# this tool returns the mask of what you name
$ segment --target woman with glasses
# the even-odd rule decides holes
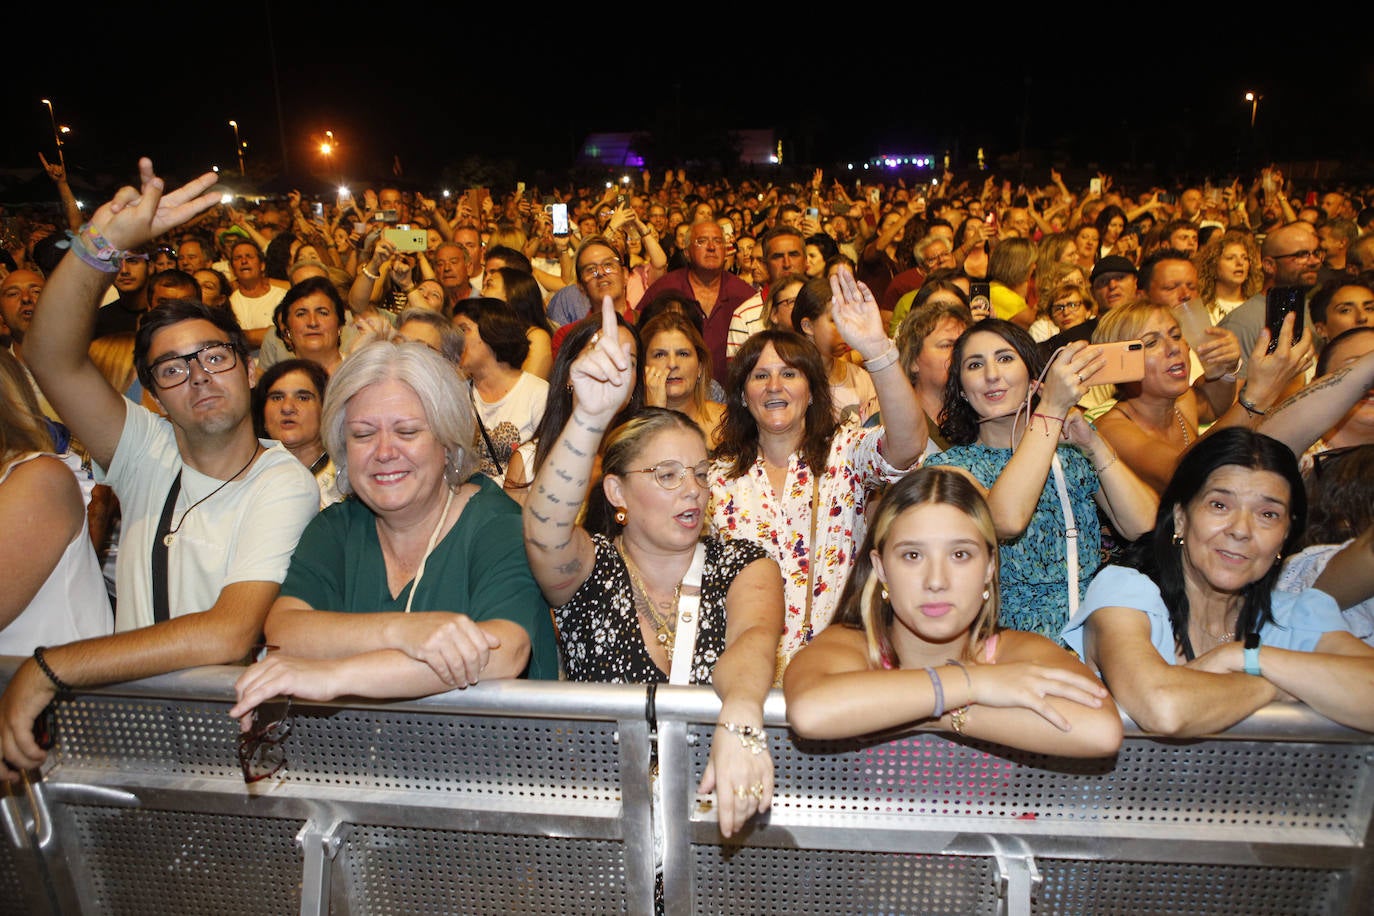
[[[1295,594],[1275,590],[1282,560],[1301,539],[1307,516],[1305,492],[1294,455],[1283,443],[1245,428],[1229,426],[1199,443],[1184,455],[1163,494],[1152,534],[1138,543],[1130,566],[1107,566],[1094,578],[1081,608],[1062,635],[1066,643],[1100,673],[1119,706],[1145,731],[1173,737],[1193,737],[1223,731],[1274,700],[1299,701],[1341,725],[1374,731],[1374,649],[1351,634],[1335,600],[1317,587]]]
[[[683,414],[662,408],[646,408],[614,428],[610,426],[635,389],[636,375],[633,349],[622,341],[612,304],[604,301],[598,340],[572,364],[573,413],[536,476],[524,509],[525,544],[533,574],[553,610],[564,669],[571,680],[634,683],[686,682],[712,685],[721,699],[721,710],[700,792],[716,791],[720,830],[727,838],[772,801],[772,763],[763,733],[763,702],[773,681],[774,655],[782,620],[782,585],[778,567],[757,544],[703,536],[710,490],[706,441],[699,427]],[[578,511],[585,497],[589,502],[585,523],[578,525]],[[601,480],[593,486],[594,461],[601,453]]]
[[[809,339],[790,331],[771,329],[756,333],[743,344],[730,365],[726,411],[712,468],[712,523],[726,538],[751,540],[763,544],[784,572],[786,607],[785,631],[779,650],[779,679],[787,661],[832,620],[840,588],[864,530],[864,509],[870,494],[916,465],[927,443],[925,422],[911,384],[900,366],[898,350],[887,336],[877,302],[869,288],[844,270],[832,279],[831,319],[845,342],[861,354],[876,388],[885,426],[867,428],[837,423],[821,355]]]
[[[557,666],[551,622],[523,553],[517,507],[477,469],[475,418],[460,381],[449,362],[425,345],[376,340],[359,347],[330,379],[323,415],[324,444],[337,466],[339,492],[355,496],[322,511],[305,529],[264,627],[267,642],[277,647],[237,680],[238,701],[229,714],[247,723],[255,707],[280,695],[325,702],[342,695],[379,698],[424,696],[504,677],[556,678]]]

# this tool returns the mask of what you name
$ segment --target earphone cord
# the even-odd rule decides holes
[[[1025,412],[1025,426],[1028,430],[1033,411],[1032,399],[1036,390],[1042,387],[1050,367],[1065,347],[1059,346],[1051,355],[1035,381],[1035,385],[1029,385],[1024,402],[1018,405],[1013,421],[1011,436],[1012,448],[1019,440],[1017,434],[1018,425],[1022,422],[1022,410]],[[996,418],[980,418],[979,424]]]

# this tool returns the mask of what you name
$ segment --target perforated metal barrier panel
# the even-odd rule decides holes
[[[644,687],[499,682],[406,704],[295,705],[283,772],[246,787],[236,757],[238,726],[227,717],[236,669],[207,668],[91,691],[59,705],[57,747],[39,783],[4,799],[5,844],[0,850],[0,914],[86,913],[99,914],[633,914],[653,912],[655,858],[649,767],[652,740]],[[1140,735],[1128,722],[1126,743],[1114,759],[1084,761],[1032,755],[919,730],[882,741],[802,742],[788,732],[780,694],[771,695],[765,712],[778,786],[773,810],[727,843],[716,829],[713,809],[693,793],[708,757],[718,702],[705,688],[662,688],[655,702],[662,754],[665,910],[675,914],[1366,914],[1374,895],[1369,844],[1374,736],[1349,732],[1295,706],[1270,707],[1223,737],[1165,742]],[[0,680],[19,661],[0,658]]]

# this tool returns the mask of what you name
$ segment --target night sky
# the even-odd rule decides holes
[[[790,163],[820,165],[833,175],[843,163],[886,152],[952,154],[956,169],[984,148],[993,164],[1024,149],[1028,180],[1046,182],[1048,165],[1197,177],[1243,171],[1260,161],[1335,160],[1365,166],[1374,111],[1374,65],[1353,46],[1361,29],[1313,22],[1306,42],[1298,25],[1198,26],[1190,14],[1159,14],[1160,24],[1099,26],[1099,12],[1054,26],[1054,37],[1033,37],[1044,9],[1022,34],[967,34],[944,26],[939,40],[884,33],[868,24],[818,39],[820,20],[806,19],[793,46],[723,7],[716,36],[681,42],[649,7],[579,6],[577,17],[531,21],[462,7],[389,9],[345,22],[336,8],[251,2],[226,8],[214,21],[179,4],[121,26],[118,14],[61,15],[62,38],[32,8],[9,13],[7,110],[0,169],[30,168],[54,149],[45,97],[53,101],[59,123],[72,125],[65,152],[74,173],[101,187],[130,176],[137,155],[151,155],[161,171],[176,179],[216,166],[237,172],[231,117],[246,141],[250,178],[280,172],[284,151],[291,177],[373,182],[391,174],[396,155],[407,178],[433,187],[476,175],[492,184],[562,176],[589,131],[646,131],[656,169],[712,154],[730,129],[769,128],[780,134]],[[340,149],[329,165],[317,150],[325,130],[334,130]],[[1252,132],[1246,90],[1263,94]],[[1253,48],[1251,54],[1208,55],[1219,46]],[[1314,49],[1297,53],[1274,47],[1282,39]]]

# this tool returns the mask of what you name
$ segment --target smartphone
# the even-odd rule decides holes
[[[324,216],[324,207],[323,203],[317,201],[312,204],[312,212],[315,219],[322,219]]]
[[[364,235],[367,231],[367,224],[363,222],[353,221],[353,232],[359,235]]]
[[[625,195],[621,194],[616,196],[616,208],[618,209],[624,207],[626,203],[627,199]]]
[[[1291,312],[1296,314],[1292,331],[1292,340],[1298,340],[1304,331],[1306,286],[1275,286],[1266,293],[1266,325],[1270,333],[1270,340],[1266,352],[1271,353],[1277,349],[1284,319]]]
[[[378,210],[374,215],[374,220],[387,223],[396,223],[399,219],[399,214],[396,209]]]
[[[555,203],[550,205],[550,211],[552,219],[552,230],[554,235],[559,236],[566,236],[570,234],[570,229],[568,219],[568,208],[566,203]]]
[[[990,281],[970,281],[970,309],[976,321],[986,317],[990,317],[993,313],[990,301]]]
[[[1158,195],[1159,202],[1170,206],[1176,202],[1176,196],[1170,192],[1160,192]]]
[[[1099,351],[1105,356],[1105,365],[1091,376],[1092,385],[1117,384],[1142,380],[1145,373],[1143,343],[1140,339],[1092,345],[1084,349]]]
[[[526,183],[522,181],[517,183],[517,195],[523,195],[526,189]]]
[[[805,210],[807,218],[816,219],[819,215],[819,209],[814,207],[810,207]]]
[[[397,228],[388,228],[383,231],[383,238],[394,245],[398,251],[407,252],[425,251],[428,246],[427,231],[423,229]]]
[[[874,188],[870,190],[869,196],[871,203],[875,206],[879,205],[881,201],[881,190],[877,188]]]
[[[1095,177],[1090,180],[1090,193],[1097,194],[1101,194],[1102,190],[1102,182],[1100,178]]]

